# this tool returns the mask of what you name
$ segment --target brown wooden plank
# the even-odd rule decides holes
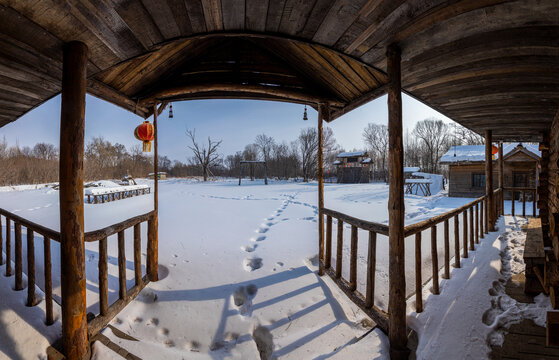
[[[14,254],[15,258],[15,291],[19,291],[23,290],[22,271],[23,273],[22,264],[22,243],[21,224],[16,222],[15,225],[15,250]]]
[[[149,49],[155,45],[163,41],[163,36],[147,10],[141,1],[126,1],[122,2],[117,2],[113,4],[115,11],[122,19],[130,29],[139,42],[147,49]]]
[[[423,233],[419,232],[415,234],[415,285],[416,307],[416,312],[419,313],[423,311],[423,306],[422,291],[423,287],[422,278],[422,267],[421,244],[421,239]]]
[[[246,17],[245,22],[246,30],[251,31],[260,32],[264,32],[266,28],[266,21],[269,3],[269,0],[245,0],[246,6]]]
[[[372,307],[374,304],[375,287],[376,269],[376,247],[377,235],[374,231],[369,231],[368,255],[367,260],[367,270],[366,274],[367,278],[366,296],[365,307]]]
[[[323,14],[323,20],[313,37],[313,41],[327,45],[334,45],[347,29],[357,18],[361,9],[367,2],[367,0],[357,0],[349,2],[341,0],[337,0],[331,7],[326,15]]]
[[[278,32],[286,1],[287,0],[274,0],[268,2],[268,7],[265,28],[267,32],[274,32],[272,33]]]
[[[224,30],[235,30],[239,31],[245,29],[245,0],[227,0],[221,2],[223,22],[223,26]]]
[[[135,282],[136,285],[140,284],[142,279],[141,248],[141,241],[140,224],[136,224],[134,227],[134,260]]]
[[[305,0],[287,0],[285,3],[279,26],[279,32],[293,36],[297,36],[301,33],[316,2]]]
[[[470,250],[473,251],[475,250],[474,239],[475,235],[474,230],[474,216],[473,211],[474,213],[474,208],[472,207],[470,207],[469,212],[469,228],[470,226],[469,233],[469,242]]]
[[[52,286],[52,270],[51,253],[50,240],[48,237],[44,237],[44,241],[43,245],[44,249],[44,272],[45,290],[44,288],[45,296],[46,320],[46,325],[52,325],[54,322],[53,309]]]
[[[100,309],[100,315],[107,315],[108,311],[108,270],[107,247],[107,239],[106,237],[99,240],[99,259],[98,263],[99,275],[99,287]]]
[[[119,284],[119,299],[126,299],[127,295],[126,274],[126,268],[125,247],[125,243],[124,230],[119,232],[118,233],[118,262]]]
[[[350,265],[350,290],[355,291],[357,287],[357,255],[358,248],[357,250],[358,244],[358,228],[355,226],[351,226],[351,232]]]
[[[180,36],[181,32],[178,26],[173,13],[166,0],[141,0],[146,9],[157,26],[160,32],[165,39],[168,39]]]
[[[342,269],[343,249],[343,221],[338,218],[337,221],[337,238],[336,261],[336,271],[335,276],[336,278],[340,278],[342,273]]]
[[[325,258],[324,262],[325,264],[325,268],[327,268],[331,267],[332,245],[332,217],[328,215],[327,217],[326,228],[326,237],[325,254]]]
[[[12,275],[11,246],[11,219],[6,217],[6,270],[5,275],[9,277],[10,276]]]
[[[454,245],[455,243],[454,251],[455,249],[454,254],[455,260],[454,265],[457,269],[461,267],[460,251],[459,236],[459,218],[458,214],[454,216]]]
[[[201,0],[207,31],[216,31],[223,30],[223,17],[221,7],[221,0]]]
[[[437,229],[435,225],[431,229],[431,247],[432,269],[432,277],[433,293],[437,296],[439,293],[439,278],[438,274],[439,270],[438,265],[437,239]]]
[[[167,0],[167,3],[174,18],[175,23],[176,23],[178,28],[181,35],[184,36],[192,34],[192,27],[190,18],[187,9],[186,5],[184,0]]]
[[[36,302],[35,289],[35,258],[34,235],[32,229],[27,228],[27,279],[28,281],[27,286],[28,290],[27,297],[27,306],[30,307],[35,306]]]
[[[468,225],[467,210],[462,211],[463,219],[463,256],[464,258],[468,258]]]
[[[450,249],[449,228],[449,221],[447,218],[444,222],[444,255],[445,253],[444,267],[445,271],[443,277],[445,279],[449,279],[450,277]]]

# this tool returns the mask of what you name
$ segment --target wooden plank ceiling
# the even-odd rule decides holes
[[[155,101],[207,98],[251,98],[315,104],[324,100],[332,104],[333,119],[383,94],[387,83],[385,54],[387,45],[395,41],[402,49],[402,82],[406,92],[460,123],[480,133],[491,128],[497,140],[538,140],[550,126],[559,107],[559,7],[556,0],[406,0],[68,0],[0,0],[0,127],[6,125],[60,92],[63,43],[73,40],[84,41],[89,47],[88,92],[145,117],[150,115]]]

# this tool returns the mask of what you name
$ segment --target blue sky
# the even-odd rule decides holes
[[[192,154],[187,148],[186,128],[195,129],[200,142],[208,137],[224,140],[219,153],[228,155],[243,149],[246,144],[253,142],[256,135],[264,133],[273,137],[280,142],[284,140],[289,143],[296,138],[303,127],[316,126],[317,112],[309,106],[308,111],[309,121],[302,121],[303,105],[275,102],[243,100],[198,100],[173,103],[174,118],[169,120],[166,109],[158,120],[159,142],[159,153],[167,156],[172,160],[186,161]],[[88,94],[86,102],[86,141],[99,135],[107,140],[124,144],[127,148],[139,143],[133,136],[133,129],[142,122],[142,118],[116,106]],[[59,146],[60,96],[57,96],[24,116],[15,122],[0,128],[0,137],[5,137],[10,145],[31,146],[38,142],[47,142]],[[368,122],[387,124],[387,104],[386,95],[337,119],[328,125],[332,128],[339,144],[347,150],[363,148],[362,133]],[[447,121],[451,120],[434,110],[403,94],[403,110],[404,128],[412,129],[416,122],[432,116]]]

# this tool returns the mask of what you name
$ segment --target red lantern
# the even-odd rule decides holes
[[[154,126],[149,121],[145,121],[134,129],[134,135],[138,140],[143,141],[143,152],[151,152],[151,143],[154,139]]]
[[[492,154],[494,155],[498,153],[498,147],[494,145],[492,145]]]

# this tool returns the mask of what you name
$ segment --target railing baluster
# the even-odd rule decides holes
[[[327,269],[331,267],[331,262],[332,240],[332,217],[329,215],[327,215],[326,229],[326,233],[325,264],[325,268]]]
[[[33,231],[29,228],[27,228],[27,267],[28,287],[27,306],[31,307],[35,305],[35,264],[34,241],[34,236]]]
[[[475,207],[475,243],[478,244],[479,244],[479,204],[476,204]]]
[[[100,308],[100,314],[104,316],[108,314],[108,270],[107,247],[107,239],[106,237],[99,240],[99,260],[98,264],[99,272],[99,286]]]
[[[480,205],[479,222],[479,238],[482,239],[484,238],[484,202],[483,200],[478,204]]]
[[[524,190],[522,190],[522,216],[525,217],[526,215],[526,194]]]
[[[536,191],[532,191],[532,201],[533,199],[532,203],[533,217],[536,217],[536,207],[537,197],[537,193]]]
[[[342,266],[343,244],[343,221],[339,219],[338,218],[337,227],[337,246],[336,267],[336,278],[340,278],[341,276],[342,270]]]
[[[118,260],[119,282],[119,299],[126,299],[127,294],[126,277],[126,269],[125,246],[125,242],[124,231],[118,231]]]
[[[421,232],[415,233],[415,274],[416,306],[416,312],[420,313],[423,311],[422,292],[422,267],[421,244]]]
[[[455,262],[454,266],[457,268],[460,268],[460,261],[461,263],[460,255],[459,234],[459,216],[455,214],[454,219],[454,230],[455,250]]]
[[[473,206],[469,208],[469,223],[470,229],[469,233],[470,237],[470,249],[472,252],[475,248],[474,243],[474,213],[473,215],[474,211]]]
[[[350,289],[355,292],[357,285],[357,252],[358,232],[358,228],[352,224],[351,231],[351,238],[350,261]]]
[[[437,295],[439,294],[439,290],[438,267],[438,263],[437,240],[437,230],[436,225],[431,227],[431,253],[432,261],[433,283],[433,293]]]
[[[513,189],[512,194],[512,206],[511,213],[512,211],[512,216],[515,216],[515,192]]]
[[[484,203],[485,208],[484,217],[484,228],[485,234],[488,234],[489,230],[489,210],[488,203],[488,199],[487,196],[484,200],[485,204]]]
[[[135,280],[135,284],[138,285],[140,284],[142,280],[141,257],[141,232],[140,223],[134,225],[134,262]]]
[[[22,264],[22,249],[21,228],[21,224],[16,222],[15,225],[15,290],[18,291],[23,290],[22,271],[23,273]]]
[[[444,266],[445,270],[444,277],[442,278],[449,279],[450,277],[450,254],[449,233],[449,221],[447,218],[444,222],[444,241],[445,261]]]
[[[52,278],[51,271],[52,267],[51,260],[51,255],[50,240],[48,237],[44,237],[44,265],[45,287],[45,295],[46,317],[46,324],[51,326],[54,322],[53,311],[52,286]]]
[[[376,244],[377,236],[376,232],[369,231],[369,241],[367,265],[367,279],[366,298],[366,302],[365,306],[368,308],[372,307],[374,303],[375,282],[376,268]]]
[[[11,251],[11,219],[6,217],[6,273],[5,273],[8,277],[12,275]]]
[[[463,214],[463,256],[464,258],[468,258],[468,225],[467,210],[468,209],[464,210],[462,214]]]
[[[2,226],[2,216],[0,216],[0,265],[4,265],[3,247],[3,243]]]

